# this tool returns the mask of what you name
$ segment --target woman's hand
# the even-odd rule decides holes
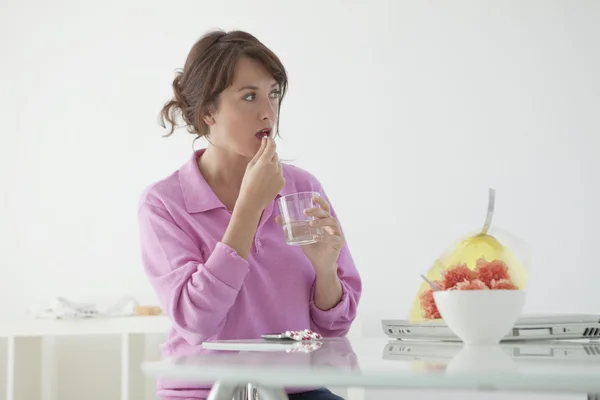
[[[235,250],[239,256],[248,261],[251,248],[262,213],[268,203],[272,201],[283,187],[285,183],[282,172],[282,168],[277,155],[275,141],[271,138],[263,138],[260,148],[251,162],[247,166],[238,197],[233,210],[231,219],[223,236],[222,242]]]
[[[326,276],[336,275],[338,258],[345,243],[345,239],[341,231],[340,225],[337,219],[331,215],[331,209],[329,203],[319,196],[313,199],[320,207],[311,208],[304,210],[305,215],[316,218],[311,221],[311,226],[321,228],[321,234],[315,236],[316,243],[301,246],[304,253],[311,262],[317,275]],[[277,216],[277,222],[281,225],[281,217]]]
[[[283,176],[282,167],[276,151],[276,144],[274,138],[264,137],[261,142],[260,148],[254,157],[249,163],[244,174],[236,207],[249,208],[254,211],[262,212],[266,207],[272,201],[285,185],[285,180]]]

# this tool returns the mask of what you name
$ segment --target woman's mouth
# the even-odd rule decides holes
[[[271,129],[267,128],[266,128],[257,132],[255,135],[258,138],[256,139],[262,140],[264,136],[265,137],[270,137],[271,133]]]

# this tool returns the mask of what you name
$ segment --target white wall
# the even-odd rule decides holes
[[[184,131],[166,140],[156,121],[159,109],[169,96],[173,71],[181,67],[192,43],[209,28],[244,29],[254,33],[279,55],[289,70],[291,86],[282,111],[280,153],[321,178],[340,215],[364,281],[361,327],[366,335],[380,335],[380,318],[405,317],[419,282],[418,276],[454,238],[481,225],[489,185],[498,191],[496,224],[528,239],[535,253],[535,274],[529,289],[529,311],[600,312],[600,297],[594,296],[600,276],[597,259],[600,190],[598,153],[600,120],[600,2],[592,1],[359,1],[178,1],[83,2],[60,0],[56,2],[4,0],[0,6],[0,119],[4,127],[0,140],[0,181],[4,190],[0,200],[0,318],[24,315],[27,306],[58,294],[75,299],[108,303],[126,293],[151,304],[155,298],[145,280],[139,259],[136,208],[141,189],[179,167],[189,157],[192,137]]]

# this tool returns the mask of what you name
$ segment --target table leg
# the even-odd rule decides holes
[[[587,400],[600,400],[600,393],[588,393],[587,396]]]
[[[241,385],[231,384],[223,382],[216,382],[212,387],[208,396],[206,400],[241,400],[245,397],[246,393],[246,385]]]
[[[144,334],[135,334],[123,333],[121,336],[121,400],[127,400],[140,398],[140,394],[143,389],[144,378],[139,366],[142,362],[144,357],[144,343],[145,338]]]
[[[56,393],[56,377],[55,344],[55,337],[41,337],[41,400],[55,400],[57,396]]]
[[[260,400],[289,400],[288,396],[286,392],[283,388],[271,387],[258,386],[258,396]]]
[[[6,387],[6,400],[14,400],[15,384],[15,337],[8,337],[8,343],[7,352],[8,350],[7,358]]]
[[[258,393],[257,389],[252,383],[248,383],[245,387],[245,390],[241,400],[259,400],[258,397]]]
[[[16,398],[39,398],[41,389],[39,383],[41,379],[41,362],[42,338],[33,336],[35,337],[8,337],[7,360],[7,369],[6,376],[7,380],[6,389],[6,400],[13,400]],[[37,385],[32,385],[31,382],[37,382]]]

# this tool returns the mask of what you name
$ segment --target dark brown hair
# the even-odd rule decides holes
[[[239,31],[224,32],[219,29],[208,33],[201,37],[193,46],[187,57],[183,70],[178,72],[172,84],[174,95],[172,99],[165,104],[160,113],[162,127],[166,127],[165,123],[171,124],[170,130],[166,136],[170,136],[177,126],[176,117],[180,115],[189,132],[200,137],[207,135],[210,131],[204,120],[211,107],[217,107],[220,93],[233,83],[235,68],[238,60],[244,56],[251,58],[261,63],[273,77],[280,86],[279,109],[287,88],[287,76],[284,66],[275,54],[255,37],[247,32]],[[277,120],[277,135],[279,125]]]

